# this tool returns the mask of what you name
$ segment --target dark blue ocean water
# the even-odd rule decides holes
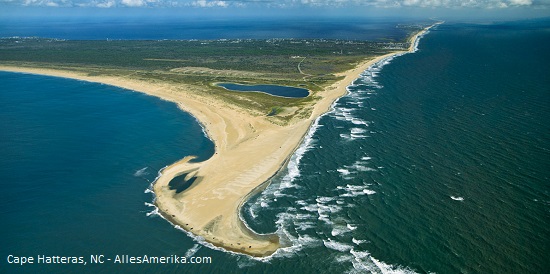
[[[369,70],[349,88],[350,94],[337,102],[333,111],[320,119],[291,160],[286,170],[261,194],[250,201],[243,210],[244,217],[253,228],[261,232],[278,232],[289,245],[270,258],[262,261],[205,247],[151,212],[155,209],[146,205],[153,197],[146,190],[160,168],[186,155],[197,154],[207,158],[214,150],[194,119],[177,109],[175,105],[144,95],[107,86],[64,79],[6,73],[0,73],[0,183],[3,190],[0,195],[0,272],[41,272],[132,273],[136,272],[175,273],[187,271],[257,273],[426,273],[545,273],[549,268],[550,240],[550,76],[548,72],[550,35],[549,26],[531,22],[487,25],[444,24],[431,31],[420,42],[419,51],[382,62]],[[6,265],[7,254],[34,256],[39,255],[89,256],[96,253],[111,256],[118,254],[161,256],[174,254],[212,257],[212,265],[97,265],[89,266],[47,265],[20,267]]]
[[[550,60],[550,26],[530,22],[493,25],[470,25],[444,24],[431,31],[420,42],[419,51],[383,62],[368,71],[349,88],[350,94],[338,101],[333,112],[321,118],[314,133],[310,137],[289,165],[288,173],[245,208],[245,214],[257,230],[268,232],[276,222],[280,234],[288,235],[295,248],[289,252],[300,258],[296,268],[322,272],[395,273],[411,272],[462,273],[546,273],[550,267],[550,195],[550,70],[546,69]]]
[[[0,228],[0,272],[71,272],[83,270],[79,267],[44,265],[19,268],[8,265],[6,259],[9,254],[20,256],[89,256],[93,254],[146,253],[161,254],[184,253],[195,244],[186,236],[161,219],[146,216],[153,209],[144,203],[152,200],[151,193],[144,193],[161,168],[187,155],[197,154],[204,159],[213,154],[213,144],[205,136],[194,118],[178,109],[176,105],[145,95],[105,85],[51,77],[0,72],[0,189],[0,214],[2,221]],[[93,272],[108,268],[94,266],[84,269]]]

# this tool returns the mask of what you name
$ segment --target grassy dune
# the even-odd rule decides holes
[[[83,72],[89,75],[121,76],[129,78],[171,84],[184,84],[196,87],[195,92],[199,92],[206,96],[212,96],[247,110],[254,115],[269,115],[269,119],[278,124],[285,124],[294,118],[308,117],[311,105],[317,100],[316,93],[340,79],[336,74],[354,68],[360,61],[394,51],[398,48],[405,48],[407,43],[301,39],[239,40],[152,40],[148,41],[132,40],[94,40],[86,41],[37,38],[2,38],[0,42],[0,65],[57,69]],[[217,82],[231,82],[251,84],[276,84],[306,88],[313,92],[310,97],[304,98],[281,98],[258,93],[242,93],[230,92],[213,84]]]

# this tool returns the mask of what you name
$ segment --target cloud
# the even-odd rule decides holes
[[[104,2],[97,3],[93,6],[97,7],[102,8],[107,8],[114,7],[115,5],[115,1],[108,1]]]
[[[211,1],[203,0],[199,0],[191,3],[192,6],[203,7],[227,7],[229,6],[227,2],[225,1]]]
[[[0,0],[0,8],[4,2],[11,5],[34,6],[66,6],[99,7],[105,8],[116,7],[200,7],[204,8],[215,7],[277,7],[281,8],[304,7],[345,7],[349,8],[364,7],[391,8],[407,7],[422,8],[479,8],[483,9],[506,8],[529,7],[543,7],[550,8],[550,0],[94,0],[90,1],[84,0]]]
[[[147,5],[145,4],[147,3],[143,0],[122,0],[121,3],[123,5],[130,7],[139,7]]]
[[[66,2],[64,1],[59,1],[41,0],[26,0],[24,1],[23,1],[22,5],[27,6],[44,6],[55,7],[59,6],[59,3],[57,2]],[[14,2],[16,1],[11,1]]]
[[[406,0],[395,2],[383,0],[378,2],[378,7],[390,7],[386,4],[393,3],[398,5],[396,6],[407,7],[434,8],[483,8],[487,9],[500,8],[506,8],[510,6],[530,6],[533,4],[532,0]]]
[[[510,3],[511,5],[518,6],[528,6],[532,5],[532,1],[530,0],[511,0]]]

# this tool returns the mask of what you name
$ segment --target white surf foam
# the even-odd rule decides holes
[[[337,236],[350,232],[350,231],[347,227],[343,226],[335,226],[332,228],[331,235],[333,236]]]
[[[325,222],[327,224],[332,225],[333,223],[330,219],[330,215],[328,214],[331,214],[339,212],[342,208],[341,206],[337,205],[326,205],[318,203],[317,203],[316,207],[317,207],[318,220]]]
[[[371,195],[376,193],[376,191],[365,189],[364,188],[363,192],[368,195]]]
[[[335,250],[342,252],[345,252],[351,250],[353,247],[350,245],[344,243],[338,242],[329,238],[327,239],[329,240],[323,240],[323,243],[327,248]]]
[[[350,169],[354,169],[357,171],[361,172],[372,171],[376,171],[376,169],[366,166],[366,162],[359,160],[355,162],[350,166],[344,166]]]
[[[450,196],[451,199],[457,201],[464,201],[464,198],[463,197],[455,196]]]
[[[351,139],[362,139],[370,137],[368,135],[356,134],[352,134],[350,135]]]
[[[351,167],[353,167],[358,171],[363,171],[361,172],[370,171],[375,171],[377,170],[366,166],[364,166],[360,164],[355,164]]]
[[[155,206],[153,210],[153,211],[146,213],[147,218],[148,217],[153,216],[160,216],[159,211],[159,209]]]
[[[360,128],[351,128],[351,134],[359,134],[366,133],[367,131],[366,129]]]
[[[355,238],[352,238],[352,242],[357,245],[359,245],[363,243],[365,243],[368,241],[364,240],[359,240]]]
[[[144,204],[149,207],[157,207],[155,205],[151,203],[145,202]]]
[[[349,175],[351,174],[349,170],[347,169],[340,168],[336,170],[340,173],[340,174],[344,176]]]
[[[314,228],[318,227],[317,226],[317,224],[313,222],[298,222],[294,225],[296,225],[296,230],[298,230],[302,231]]]
[[[157,175],[154,179],[144,191],[144,193],[151,193],[153,195],[153,199],[152,202],[154,203],[156,199],[156,195],[153,190],[153,187],[155,183],[162,174],[162,171],[168,166],[166,166],[159,170]]]
[[[369,123],[365,121],[358,118],[353,118],[352,117],[351,122],[356,125],[360,125],[369,126]]]
[[[316,202],[321,203],[327,203],[335,200],[337,198],[333,197],[321,197],[321,196],[316,198]]]
[[[147,167],[143,167],[145,168],[140,169],[135,172],[134,172],[133,176],[138,177],[142,177],[149,174],[146,170],[149,168]]]
[[[301,160],[306,152],[313,147],[314,141],[313,136],[314,134],[320,126],[319,124],[320,116],[312,124],[310,128],[306,134],[300,146],[296,149],[295,153],[291,156],[286,169],[286,173],[277,185],[278,191],[273,191],[273,194],[277,195],[278,192],[280,195],[280,190],[290,188],[295,188],[296,186],[292,182],[300,176],[300,171],[299,167]]]
[[[185,254],[184,256],[188,258],[194,255],[201,247],[199,244],[196,244],[188,250]]]
[[[330,114],[330,116],[338,120],[343,121],[351,121],[352,118],[353,120],[353,116],[352,111],[355,109],[351,108],[341,107],[336,107]]]
[[[254,220],[257,216],[255,212],[256,212],[253,207],[254,206],[250,206],[249,209],[248,207],[249,213]]]
[[[289,160],[287,165],[285,174],[277,183],[269,185],[262,193],[255,204],[251,205],[249,211],[251,216],[256,217],[259,209],[263,207],[268,207],[270,200],[277,200],[273,197],[291,196],[284,193],[285,190],[291,188],[298,188],[298,185],[293,184],[294,180],[300,176],[300,162],[306,152],[314,146],[314,140],[313,135],[321,125],[319,125],[319,121],[322,116],[316,119],[312,124],[310,128],[304,137],[301,143]]]
[[[340,173],[343,179],[351,179],[354,177],[351,175],[361,172],[370,172],[378,170],[367,166],[367,164],[366,160],[362,160],[366,157],[364,157],[362,159],[355,162],[351,165],[345,165],[342,167],[336,169],[336,171]],[[370,158],[367,157],[369,160]]]
[[[340,137],[345,140],[350,140],[352,139],[351,135],[347,134],[339,134]]]
[[[380,261],[371,256],[369,256],[371,261],[375,264],[379,271],[384,274],[410,274],[417,273],[412,270],[408,268],[404,268],[399,266],[394,266]]]
[[[347,184],[344,188],[344,186],[337,186],[336,190],[340,190],[345,192],[339,195],[341,197],[355,197],[365,195],[371,195],[376,193],[377,192],[369,189],[368,190],[369,185],[351,185]]]
[[[349,252],[352,256],[353,270],[349,273],[371,273],[394,274],[408,274],[417,273],[413,271],[413,270],[399,266],[395,266],[382,262],[371,256],[371,254],[367,251],[359,251],[352,248]]]

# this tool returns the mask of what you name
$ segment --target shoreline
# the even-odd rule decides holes
[[[79,72],[50,69],[0,66],[0,70],[13,72],[28,73],[74,79],[111,85],[143,93],[176,103],[178,107],[194,116],[208,136],[215,143],[215,153],[207,161],[190,163],[188,156],[166,167],[154,183],[155,202],[160,214],[170,222],[216,246],[224,249],[257,257],[269,256],[277,251],[281,246],[277,234],[258,234],[248,228],[240,215],[241,207],[249,198],[267,187],[271,179],[283,170],[292,156],[301,145],[314,122],[331,109],[336,101],[348,93],[347,87],[371,66],[385,59],[415,51],[419,39],[436,23],[416,33],[409,38],[409,49],[389,53],[360,63],[354,68],[339,74],[343,79],[316,93],[322,98],[314,105],[310,117],[286,126],[273,125],[263,117],[253,116],[246,112],[227,105],[220,101],[192,93],[198,88],[191,86],[177,86],[115,76],[90,76]],[[188,178],[197,177],[194,185],[186,191],[177,194],[167,185],[173,178],[186,173]]]

